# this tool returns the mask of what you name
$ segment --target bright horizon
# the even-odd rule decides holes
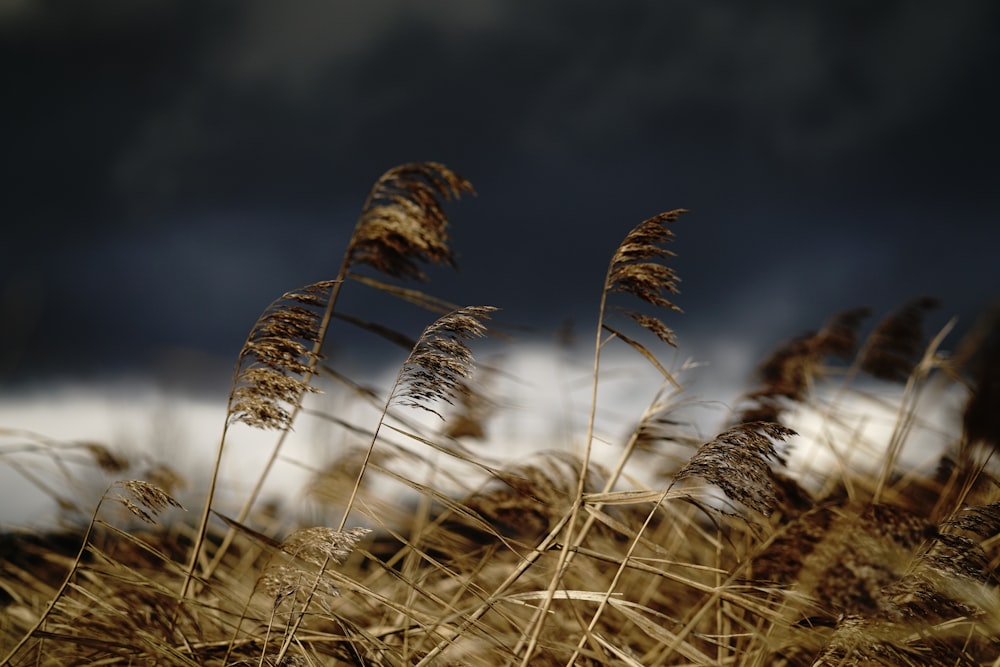
[[[58,514],[54,501],[14,467],[23,466],[42,483],[53,485],[83,512],[91,511],[108,482],[142,475],[143,466],[159,462],[173,467],[188,483],[178,496],[191,512],[202,500],[224,421],[226,395],[193,397],[132,379],[96,385],[58,385],[17,396],[0,395],[0,529],[51,527]],[[497,362],[504,369],[494,389],[502,404],[487,425],[487,440],[464,442],[470,452],[495,465],[523,463],[530,454],[550,449],[580,453],[590,399],[590,371],[580,350],[569,359],[564,349],[536,344],[505,352],[503,360],[491,360],[489,354],[476,356],[482,364]],[[842,399],[844,413],[855,416],[837,424],[807,409],[789,413],[786,423],[801,434],[793,440],[789,468],[808,484],[811,470],[823,477],[839,464],[827,443],[833,442],[842,455],[848,442],[886,443],[896,420],[900,387],[879,386],[871,399],[849,391]],[[612,466],[625,440],[661,387],[659,373],[629,349],[604,352],[593,453],[594,461]],[[721,344],[717,349],[718,363],[698,359],[679,376],[686,389],[676,397],[675,417],[692,424],[692,429],[706,442],[724,428],[737,399],[749,389],[751,361],[747,349]],[[310,479],[309,468],[319,468],[345,447],[362,442],[339,427],[308,415],[301,416],[257,503],[273,499],[294,516],[309,512],[301,491]],[[234,425],[229,431],[216,507],[235,513],[248,494],[274,444],[278,433]],[[902,459],[907,466],[932,465],[959,422],[962,396],[955,391],[922,404],[919,423]],[[85,461],[85,465],[67,464],[77,488],[63,485],[60,472],[39,454],[10,454],[11,447],[31,441],[17,432],[29,432],[61,444],[97,443],[135,462],[132,469],[113,475],[98,475],[87,452],[79,449],[64,452],[65,461]],[[375,427],[377,411],[334,391],[310,398],[310,406],[331,411],[362,429]],[[395,413],[432,429],[440,428],[440,419],[424,411],[397,408]],[[863,467],[867,458],[862,446],[848,453],[849,465]],[[633,465],[627,470],[636,484],[656,483]],[[388,368],[371,385],[387,388],[396,372]],[[870,446],[870,462],[882,460],[878,444]],[[390,430],[383,430],[380,438],[401,442]],[[818,393],[817,400],[829,400],[833,389]],[[670,369],[683,366],[679,359]]]

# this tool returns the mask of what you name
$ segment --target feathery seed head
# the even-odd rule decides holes
[[[451,266],[455,266],[455,257],[449,245],[448,222],[441,201],[460,197],[462,193],[474,193],[471,183],[441,164],[432,162],[400,165],[386,172],[375,184],[364,207],[348,251],[350,264],[366,264],[392,277],[422,280],[426,277],[417,262]]]
[[[291,409],[299,406],[304,393],[317,391],[308,383],[318,356],[314,349],[319,340],[323,309],[335,281],[322,281],[285,294],[270,304],[254,325],[240,353],[237,373],[231,396],[229,415],[230,422],[242,422],[252,427],[285,429],[291,426]]]
[[[678,471],[674,478],[678,481],[693,477],[699,477],[719,488],[729,498],[766,516],[770,515],[778,505],[778,495],[771,473],[770,462],[785,463],[785,454],[775,445],[798,433],[779,424],[764,422],[749,422],[732,427],[701,446],[688,463]]]
[[[679,278],[673,269],[655,260],[675,255],[661,245],[673,239],[674,234],[667,224],[675,221],[685,209],[678,209],[659,214],[640,223],[627,235],[614,254],[606,277],[605,293],[620,292],[628,293],[652,305],[667,308],[677,312],[683,311],[665,295],[679,294],[678,284]],[[625,314],[638,324],[672,346],[676,345],[674,332],[658,318],[631,310],[624,310]]]
[[[498,309],[488,306],[468,306],[454,311],[440,318],[425,329],[403,366],[392,399],[403,405],[420,408],[442,416],[428,404],[439,400],[451,404],[454,396],[465,386],[463,381],[471,375],[473,356],[466,340],[485,336],[487,329],[484,323]]]
[[[155,524],[155,517],[169,507],[184,508],[178,501],[158,487],[148,482],[140,480],[126,480],[115,483],[115,485],[125,489],[131,497],[127,497],[119,494],[115,499],[130,512],[135,516],[146,523]]]

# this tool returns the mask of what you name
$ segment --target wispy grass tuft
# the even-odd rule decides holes
[[[680,279],[672,268],[660,261],[675,254],[663,246],[674,239],[674,232],[668,225],[676,221],[685,210],[679,209],[662,213],[645,220],[634,228],[621,243],[612,259],[606,279],[605,292],[609,294],[616,292],[628,293],[651,305],[668,309],[680,313],[682,309],[670,298],[679,293],[678,283]],[[669,345],[676,346],[676,339],[673,331],[660,318],[641,312],[629,309],[622,309],[625,315]]]
[[[151,483],[140,480],[127,480],[119,484],[130,494],[131,498],[123,496],[119,494],[116,499],[131,513],[146,523],[155,524],[156,522],[154,517],[169,507],[184,509],[182,505],[165,491]]]

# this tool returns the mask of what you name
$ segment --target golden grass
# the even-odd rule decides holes
[[[705,439],[686,426],[681,369],[669,369],[659,359],[658,346],[679,344],[663,315],[677,313],[678,278],[667,264],[680,210],[655,215],[632,229],[613,253],[598,300],[587,429],[577,453],[551,451],[513,462],[468,444],[487,433],[489,418],[502,407],[477,378],[472,345],[489,331],[495,307],[459,307],[397,281],[425,278],[421,264],[455,265],[444,202],[472,190],[470,183],[442,165],[422,162],[391,169],[372,188],[335,277],[285,294],[265,309],[240,351],[211,479],[199,520],[186,521],[173,494],[179,478],[167,466],[152,467],[144,478],[115,481],[98,499],[60,499],[94,508],[83,531],[59,535],[7,534],[0,543],[0,665],[23,665],[1000,665],[1000,493],[989,461],[999,435],[996,406],[998,320],[995,312],[950,356],[943,352],[948,326],[927,343],[922,320],[931,300],[914,300],[861,336],[864,308],[837,314],[820,329],[781,346],[761,365],[758,380],[716,436]],[[343,449],[302,492],[338,519],[329,525],[292,525],[257,500],[292,426],[315,418],[343,433]],[[853,443],[806,442],[783,419],[806,408],[827,426],[839,421],[838,406],[869,377],[902,384],[894,429],[867,470],[852,472],[844,453]],[[607,466],[592,460],[603,352],[620,342],[663,375],[663,385]],[[324,343],[335,320],[408,349],[393,386],[383,393],[336,370],[323,357]],[[931,384],[959,386],[966,394],[964,414],[933,473],[905,470],[898,464],[902,445],[921,426],[919,401]],[[239,513],[229,517],[215,506],[215,486],[231,426],[272,431],[276,442]],[[339,310],[338,295],[348,284],[422,307],[438,317],[417,337]],[[17,469],[23,452],[44,452],[55,461],[82,454],[111,476],[129,471],[129,461],[97,444],[66,446],[34,433],[9,433],[24,442],[0,461]],[[838,461],[820,481],[797,479],[786,467],[788,447],[834,449]],[[378,413],[373,423],[359,423],[342,410],[305,407],[304,396],[337,387]],[[431,427],[414,418],[414,408],[440,422]]]

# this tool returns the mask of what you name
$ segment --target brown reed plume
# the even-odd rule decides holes
[[[485,323],[498,308],[490,306],[468,306],[442,316],[425,329],[400,369],[381,413],[342,517],[338,530],[342,531],[352,509],[381,429],[389,410],[394,404],[426,410],[441,417],[440,413],[433,406],[438,400],[451,404],[456,391],[461,390],[472,371],[474,359],[467,340],[484,336],[487,331]]]
[[[961,665],[970,667],[995,663],[1000,651],[1000,581],[996,574],[995,539],[1000,532],[1000,503],[963,508],[936,527],[925,526],[917,533],[896,543],[908,547],[911,557],[904,567],[879,586],[870,586],[862,599],[864,604],[843,611],[828,642],[816,659],[814,665],[871,664],[898,665]],[[860,558],[853,573],[871,583],[870,572],[881,570],[887,558],[865,548],[866,543],[856,532],[844,538],[844,545]],[[846,571],[842,566],[827,573],[826,585],[842,594],[852,591],[864,592],[860,586],[844,577]],[[880,522],[871,527],[898,540],[903,536]]]
[[[658,261],[676,254],[662,246],[673,239],[674,233],[668,224],[676,221],[684,209],[678,209],[659,214],[642,222],[630,232],[619,246],[611,261],[605,284],[605,294],[620,292],[632,294],[648,304],[669,309],[679,313],[684,311],[667,296],[679,294],[679,278],[672,268]],[[675,334],[661,319],[635,310],[620,309],[625,315],[669,345],[676,346]],[[624,336],[605,324],[603,328],[620,337]],[[629,343],[635,345],[630,339],[625,339]]]
[[[769,543],[752,561],[752,580],[766,590],[779,590],[788,594],[785,612],[792,624],[804,621],[824,627],[832,626],[842,615],[873,615],[885,608],[889,595],[882,590],[904,575],[921,545],[937,531],[928,520],[907,509],[891,505],[840,502],[828,500],[779,527]]]
[[[465,340],[484,336],[487,330],[484,322],[498,309],[487,306],[470,306],[453,312],[440,318],[426,328],[403,365],[390,401],[402,405],[426,410],[443,418],[441,414],[431,406],[439,400],[451,404],[456,392],[467,390],[465,380],[470,376],[473,364],[472,352]]]
[[[320,353],[315,347],[320,339],[320,327],[333,281],[322,281],[285,294],[268,306],[256,322],[240,352],[228,410],[228,420],[259,428],[287,429],[291,427],[292,411],[299,408],[304,393],[317,390],[309,383]]]
[[[455,267],[455,255],[449,244],[448,219],[443,210],[441,199],[459,198],[463,193],[475,194],[471,183],[443,165],[434,161],[400,165],[388,171],[376,182],[366,201],[348,249],[347,260],[348,265],[366,264],[391,277],[424,280],[426,276],[419,266],[418,262]]]
[[[155,517],[169,507],[183,509],[182,505],[162,489],[151,483],[141,480],[127,480],[118,484],[129,493],[130,498],[119,494],[115,499],[120,503],[131,513],[147,524],[156,524]]]
[[[800,403],[807,399],[816,379],[822,376],[827,359],[831,357],[846,360],[854,355],[858,347],[859,329],[863,320],[870,315],[870,309],[862,307],[836,313],[819,331],[806,333],[783,344],[761,363],[756,372],[763,385],[746,395],[750,402],[741,412],[738,421],[778,421],[785,407],[784,400]]]
[[[777,509],[780,490],[773,478],[771,463],[786,464],[786,454],[778,447],[788,438],[798,434],[794,431],[777,423],[765,422],[748,422],[732,427],[701,446],[687,464],[676,473],[674,481],[681,481],[695,477],[703,479],[718,488],[732,501],[769,517]]]
[[[879,322],[866,344],[861,356],[861,369],[876,378],[898,382],[905,382],[920,359],[923,352],[923,324],[926,311],[940,306],[938,300],[928,297],[919,297],[908,302]]]
[[[1000,449],[1000,396],[1000,302],[984,316],[974,332],[974,340],[971,344],[975,349],[968,354],[969,359],[962,359],[970,382],[970,395],[963,412],[963,447],[966,449],[977,444],[982,444],[994,450]]]

